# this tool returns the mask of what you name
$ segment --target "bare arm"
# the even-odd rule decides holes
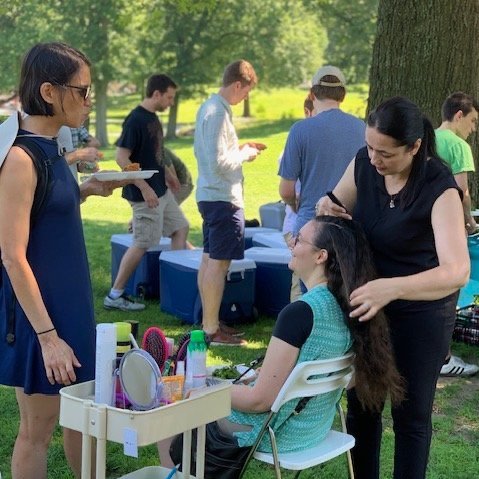
[[[281,177],[279,187],[279,192],[280,196],[286,204],[290,206],[295,212],[297,209],[297,202],[296,197],[295,186],[296,180],[288,180]]]
[[[437,267],[417,274],[402,277],[382,278],[369,282],[351,293],[351,305],[357,308],[351,313],[351,317],[357,317],[361,320],[369,320],[383,307],[392,301],[399,299],[410,300],[435,300],[440,299],[456,291],[466,283],[469,276],[470,264],[464,227],[461,202],[455,189],[447,189],[436,201],[432,209],[431,218],[439,264]]]
[[[91,147],[82,148],[73,150],[64,154],[68,164],[76,163],[80,161],[93,162],[97,162],[100,157],[100,152],[95,148]]]
[[[165,172],[165,180],[168,186],[174,193],[178,192],[181,186],[179,181],[175,170],[173,165],[172,164],[168,166],[164,164]]]
[[[159,199],[154,191],[145,180],[141,179],[137,179],[132,183],[137,187],[138,187],[141,192],[145,202],[147,203],[148,207],[153,208],[159,205]],[[131,150],[122,147],[118,147],[116,151],[116,160],[121,169],[132,163],[130,159],[131,154]]]
[[[99,148],[101,145],[100,141],[95,137],[91,135],[89,135],[88,139],[86,143],[86,144],[88,147],[92,147]]]
[[[476,220],[471,216],[471,199],[469,190],[468,185],[468,172],[463,172],[455,175],[454,176],[457,184],[461,189],[463,193],[463,200],[462,202],[466,227],[469,234],[471,234],[475,232],[477,228]]]
[[[299,353],[299,349],[276,337],[272,337],[269,344],[261,370],[254,386],[240,385],[234,385],[232,388],[232,407],[237,410],[247,412],[263,412],[269,410],[285,381],[295,366]]]
[[[352,212],[356,203],[357,190],[354,178],[355,159],[353,159],[348,166],[345,172],[333,192],[334,194],[345,207],[348,212]],[[316,203],[316,212],[317,216],[328,215],[342,217],[348,219],[352,219],[351,215],[345,211],[345,209],[333,203],[331,199],[325,196]]]
[[[14,146],[10,151],[0,172],[0,245],[2,256],[2,261],[13,287],[16,296],[32,327],[37,333],[52,329],[54,325],[44,305],[37,282],[26,256],[30,230],[30,216],[37,179],[35,170],[31,159],[24,151]],[[76,379],[74,368],[80,365],[71,348],[54,331],[38,336],[42,352],[47,377],[51,383],[69,384]]]

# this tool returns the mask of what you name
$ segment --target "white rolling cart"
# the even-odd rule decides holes
[[[60,425],[82,433],[82,464],[81,479],[91,479],[91,457],[92,439],[96,438],[97,445],[96,458],[96,479],[105,479],[106,442],[111,441],[128,445],[132,447],[149,445],[163,439],[182,433],[184,434],[183,473],[177,472],[174,479],[204,479],[205,438],[206,424],[229,415],[231,411],[231,384],[223,383],[195,391],[194,396],[176,403],[147,411],[134,411],[116,408],[93,402],[94,392],[94,380],[80,384],[66,387],[60,390],[61,399],[60,408]],[[140,469],[121,477],[125,479],[164,479],[171,470],[154,466]],[[192,430],[198,428],[196,477],[189,475]]]

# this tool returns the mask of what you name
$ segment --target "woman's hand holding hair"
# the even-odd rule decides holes
[[[73,367],[82,367],[70,346],[58,336],[56,330],[52,330],[47,333],[37,336],[41,347],[45,370],[48,380],[52,385],[56,384],[69,385],[76,380],[76,375]]]
[[[324,195],[316,204],[315,211],[317,216],[321,216],[326,215],[339,217],[350,220],[352,219],[352,217],[345,208],[340,206],[336,204],[328,197]]]
[[[373,280],[354,290],[350,296],[350,303],[352,310],[349,316],[352,318],[356,318],[361,322],[371,320],[378,312],[378,311],[391,302],[398,298],[397,292],[393,278],[382,278]]]

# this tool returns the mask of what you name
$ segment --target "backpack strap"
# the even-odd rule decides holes
[[[37,183],[30,215],[30,223],[31,227],[35,223],[43,209],[51,189],[51,174],[50,169],[54,159],[59,157],[49,158],[41,148],[36,143],[32,137],[24,136],[18,136],[12,146],[17,146],[23,149],[31,158],[35,168],[37,176]],[[12,287],[11,291],[12,295],[11,301],[7,308],[7,324],[6,339],[7,343],[11,345],[15,342],[15,312],[17,301],[16,295]],[[0,269],[4,267],[0,259]],[[2,275],[3,271],[0,271],[0,275]]]
[[[12,146],[17,146],[24,150],[31,158],[35,168],[37,176],[37,183],[34,195],[30,218],[31,225],[33,225],[42,211],[51,188],[51,175],[50,168],[52,164],[51,160],[37,144],[32,137],[24,136],[18,136]]]

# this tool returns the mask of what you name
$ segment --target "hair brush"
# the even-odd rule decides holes
[[[165,336],[163,332],[160,328],[156,327],[149,327],[145,332],[142,339],[141,347],[150,354],[158,365],[161,371],[162,370],[166,360],[168,352],[168,344],[166,340]]]

